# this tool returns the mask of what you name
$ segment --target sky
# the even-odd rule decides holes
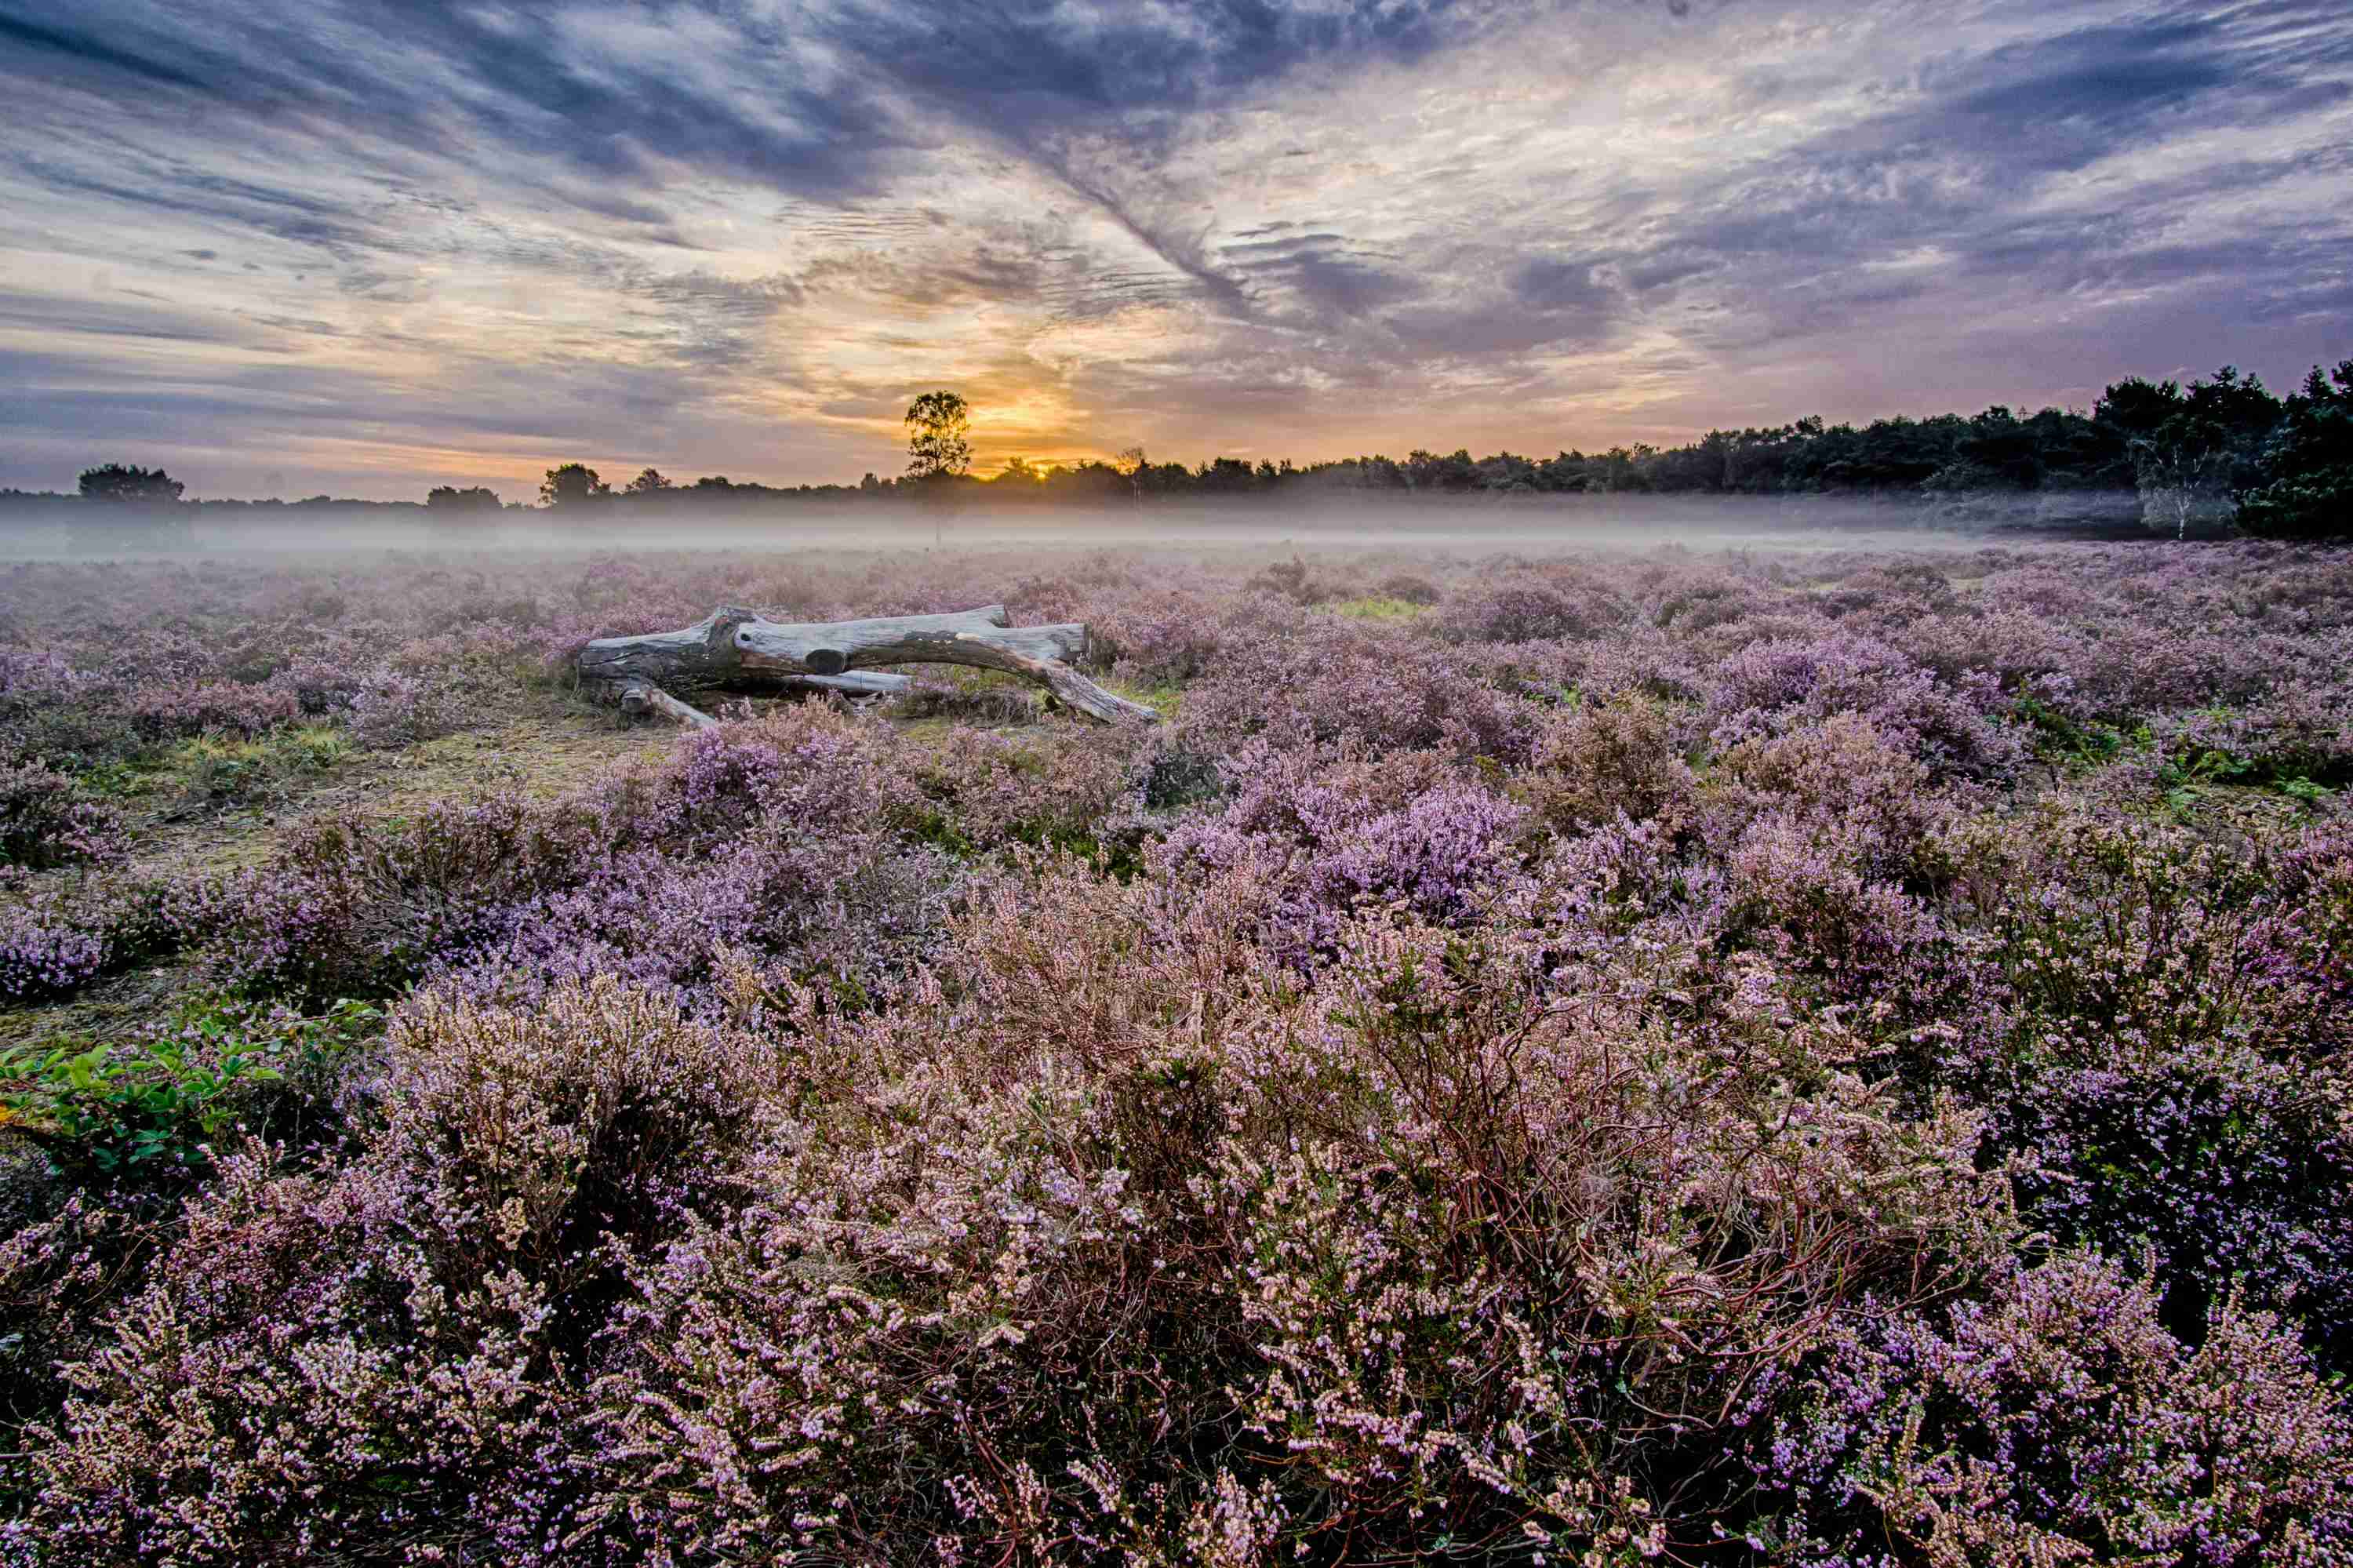
[[[847,482],[903,467],[906,403],[936,387],[971,400],[977,468],[1145,449],[1155,461],[1602,448],[1793,418],[2090,404],[2122,375],[2185,377],[2236,362],[2278,385],[2353,354],[2353,8],[2337,0],[2200,5],[1916,0],[713,0],[693,5],[320,0],[0,0],[0,486],[67,489],[94,461],[162,463],[202,497],[322,493],[410,500],[446,482],[528,499],[554,461],[782,483]]]

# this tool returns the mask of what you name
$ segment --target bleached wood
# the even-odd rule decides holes
[[[697,729],[715,729],[720,725],[717,719],[645,681],[632,680],[618,683],[617,700],[624,712],[636,715],[650,713],[660,714]]]
[[[950,614],[875,618],[828,623],[776,623],[744,607],[722,606],[695,625],[670,631],[596,640],[584,647],[576,664],[583,682],[636,683],[665,691],[805,685],[864,693],[905,688],[905,678],[871,674],[876,666],[919,662],[949,663],[1010,673],[1043,685],[1069,707],[1105,723],[1155,723],[1154,711],[1107,692],[1071,667],[1087,651],[1087,628],[1077,623],[1015,628],[1001,604]]]

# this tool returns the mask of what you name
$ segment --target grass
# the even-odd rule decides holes
[[[1391,622],[1409,620],[1419,616],[1425,608],[1396,597],[1375,595],[1332,602],[1328,607],[1334,613],[1360,620]]]
[[[280,793],[294,784],[331,773],[358,749],[346,731],[332,724],[315,723],[287,726],[248,740],[210,734],[183,741],[168,755],[165,770],[189,803],[201,805],[246,801]]]

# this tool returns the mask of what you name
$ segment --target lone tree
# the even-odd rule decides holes
[[[674,488],[673,482],[654,468],[649,466],[626,484],[625,493],[631,494],[648,494]]]
[[[2177,539],[2185,539],[2191,524],[2227,528],[2233,515],[2230,485],[2234,457],[2229,431],[2215,421],[2184,412],[2167,420],[2150,435],[2131,441],[2145,524],[2156,532],[2171,531]]]
[[[79,492],[83,500],[121,504],[167,504],[178,502],[185,486],[180,482],[170,478],[161,467],[151,470],[120,464],[107,464],[82,471],[79,477]]]
[[[909,477],[919,481],[962,477],[969,471],[971,456],[968,434],[970,424],[969,407],[964,398],[953,392],[942,390],[923,394],[909,407],[904,421],[909,432]]]
[[[594,469],[575,461],[547,471],[540,490],[541,503],[553,507],[576,506],[608,496],[611,491]]]

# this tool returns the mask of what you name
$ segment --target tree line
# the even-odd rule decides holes
[[[1975,415],[1882,418],[1860,426],[1810,418],[1776,427],[1714,430],[1681,447],[1619,446],[1601,451],[1563,450],[1551,457],[1413,450],[1398,460],[1379,453],[1303,464],[1216,456],[1196,465],[1154,461],[1138,447],[1113,460],[1044,465],[1016,457],[992,480],[971,475],[970,405],[952,391],[927,392],[907,409],[908,467],[893,479],[866,473],[860,484],[774,487],[711,475],[680,484],[649,466],[616,489],[587,463],[569,461],[546,471],[538,505],[574,514],[639,504],[963,497],[1087,504],[1365,493],[1459,496],[1575,493],[1926,495],[2048,491],[2137,491],[2147,524],[2171,535],[2229,527],[2271,536],[2353,535],[2353,359],[2327,373],[2316,366],[2299,388],[2282,397],[2232,366],[2185,384],[2133,377],[2109,385],[2090,412],[2048,408],[2025,415],[1998,405]],[[80,475],[79,500],[102,504],[179,505],[183,486],[160,470],[111,463]],[[525,509],[486,488],[441,485],[428,493],[424,509],[437,515]],[[318,497],[299,505],[364,506]],[[0,501],[53,499],[5,491]]]

